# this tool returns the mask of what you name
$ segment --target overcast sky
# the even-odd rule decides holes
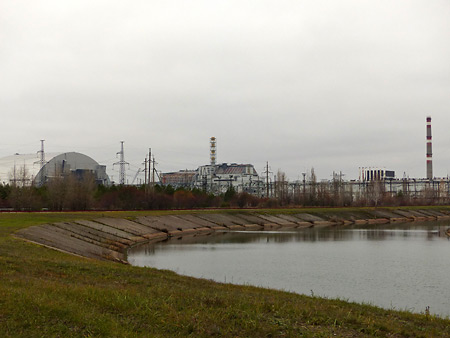
[[[425,120],[429,114],[433,120],[434,176],[448,176],[450,168],[450,1],[393,1],[279,0],[275,1],[211,0],[198,1],[164,0],[156,1],[76,0],[0,0],[0,93],[1,127],[0,158],[15,153],[32,153],[38,151],[43,138],[47,152],[81,152],[106,165],[114,180],[118,180],[118,165],[112,170],[121,141],[125,141],[125,158],[131,165],[127,174],[131,180],[151,147],[158,163],[158,170],[194,169],[209,162],[209,137],[217,137],[218,162],[252,163],[260,174],[268,161],[274,174],[280,168],[293,181],[313,166],[320,179],[331,178],[332,171],[341,171],[350,179],[358,178],[358,167],[376,166],[397,171],[396,176],[425,177]]]

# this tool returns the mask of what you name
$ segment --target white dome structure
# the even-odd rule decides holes
[[[7,184],[30,185],[42,186],[53,178],[58,177],[72,175],[76,175],[76,177],[81,178],[88,174],[92,174],[97,184],[110,185],[110,180],[106,172],[106,166],[100,164],[87,155],[75,152],[68,152],[66,153],[45,153],[46,160],[42,163],[37,154],[17,154],[5,157],[0,159],[0,184]]]

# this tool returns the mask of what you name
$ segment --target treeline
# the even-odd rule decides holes
[[[174,188],[170,185],[166,186],[156,185],[152,187],[146,186],[137,186],[115,185],[109,186],[97,185],[93,182],[85,181],[66,180],[62,181],[54,181],[42,187],[26,186],[0,185],[0,210],[33,211],[45,210],[56,211],[107,210],[147,210],[178,209],[245,207],[268,207],[277,205],[275,199],[264,199],[256,197],[244,192],[238,193],[232,188],[220,195],[214,195],[199,189]]]
[[[287,181],[280,180],[274,185],[269,198],[255,196],[245,192],[237,192],[231,187],[224,193],[217,195],[198,189],[174,188],[170,186],[130,186],[114,185],[110,186],[96,185],[93,179],[80,180],[70,176],[63,179],[54,179],[46,185],[41,187],[10,185],[0,185],[0,209],[5,210],[30,211],[47,210],[56,211],[99,210],[141,210],[164,209],[227,208],[231,207],[240,208],[265,208],[311,206],[343,207],[348,206],[389,206],[443,204],[449,203],[449,194],[438,194],[436,190],[430,189],[423,191],[420,198],[403,192],[393,193],[386,191],[384,185],[379,182],[374,182],[366,186],[364,191],[356,193],[345,189],[341,183],[331,184],[310,182],[306,185],[289,188]]]

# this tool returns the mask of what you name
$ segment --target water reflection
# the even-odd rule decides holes
[[[337,241],[368,240],[375,241],[404,238],[405,239],[412,238],[432,240],[449,239],[445,232],[450,226],[448,223],[438,224],[431,226],[428,224],[407,224],[401,225],[387,225],[382,227],[378,226],[368,226],[363,228],[354,226],[313,229],[315,228],[293,230],[263,231],[265,230],[256,231],[252,230],[244,231],[220,231],[212,234],[182,237],[166,240],[165,243],[172,244],[196,244],[247,243],[272,242],[276,243],[299,242],[319,242]],[[136,248],[135,251],[146,251],[146,245]],[[156,244],[152,244],[147,247],[154,247]]]
[[[444,231],[450,227],[450,222],[417,223],[336,227],[330,228],[315,228],[281,231],[258,231],[220,232],[209,235],[187,237],[135,248],[129,252],[129,262],[134,265],[170,269],[182,274],[211,279],[221,282],[232,281],[237,284],[250,284],[310,294],[312,289],[316,295],[345,298],[354,301],[371,303],[388,308],[406,309],[418,312],[424,311],[425,306],[430,306],[431,312],[445,316],[450,316],[450,297],[444,297],[450,275],[446,257],[450,256],[450,242]]]

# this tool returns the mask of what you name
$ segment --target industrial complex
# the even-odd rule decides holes
[[[403,194],[413,198],[431,198],[437,199],[450,198],[450,184],[448,178],[434,178],[432,164],[432,144],[431,117],[426,117],[426,178],[396,178],[394,171],[383,168],[369,167],[360,167],[358,180],[343,180],[342,175],[334,174],[332,180],[322,180],[318,182],[310,176],[303,175],[303,180],[289,181],[282,177],[268,176],[268,168],[264,176],[259,176],[252,164],[229,164],[225,163],[217,164],[217,141],[215,137],[210,138],[210,164],[201,166],[196,170],[185,170],[177,172],[165,173],[161,174],[162,184],[170,184],[174,187],[198,188],[216,194],[222,193],[231,187],[238,192],[246,192],[261,197],[299,196],[303,197],[318,193],[319,190],[330,195],[347,196],[349,200],[360,199],[377,199],[384,195],[398,196]]]
[[[224,193],[231,187],[239,192],[246,192],[259,195],[259,187],[262,187],[262,183],[257,172],[252,164],[240,164],[234,163],[230,164],[224,163],[220,164],[216,164],[217,153],[215,136],[210,138],[210,164],[200,166],[197,170],[187,171],[188,170],[169,173],[162,173],[161,178],[162,184],[170,184],[176,188],[180,187],[193,188],[197,188],[217,194]]]
[[[72,176],[81,179],[91,175],[97,184],[110,185],[110,180],[106,172],[106,166],[100,164],[88,156],[77,152],[55,153],[44,153],[43,141],[41,141],[41,150],[36,154],[16,154],[6,157],[0,158],[0,181],[3,185],[8,184],[18,186],[28,186],[33,185],[39,187],[51,181],[52,179]]]
[[[316,194],[318,190],[325,191],[330,195],[348,196],[349,199],[374,198],[378,195],[395,195],[404,194],[414,198],[424,197],[430,195],[434,198],[448,198],[450,194],[449,178],[441,179],[435,178],[433,174],[431,117],[426,117],[426,178],[419,179],[406,177],[396,179],[394,170],[387,170],[383,168],[365,167],[359,167],[359,177],[354,180],[343,180],[342,175],[334,174],[332,179],[318,181],[311,175],[303,174],[303,180],[289,181],[283,176],[275,175],[269,175],[269,169],[260,177],[252,164],[224,163],[217,163],[217,140],[214,136],[210,138],[210,164],[202,165],[195,169],[161,173],[155,170],[153,158],[153,170],[150,168],[152,161],[146,159],[145,180],[144,184],[151,184],[170,185],[174,188],[198,189],[214,194],[222,194],[231,188],[238,193],[245,192],[259,197],[302,196]],[[34,154],[17,154],[0,158],[0,183],[4,185],[26,186],[33,185],[39,187],[58,177],[74,176],[78,179],[91,175],[97,184],[109,185],[113,183],[108,176],[105,165],[100,164],[89,156],[77,152],[49,153],[44,153],[44,141],[41,139],[41,150]],[[124,159],[124,144],[121,140],[120,161],[116,163],[120,166],[119,184],[126,185],[125,170],[127,163]],[[133,180],[133,185],[139,171]]]

